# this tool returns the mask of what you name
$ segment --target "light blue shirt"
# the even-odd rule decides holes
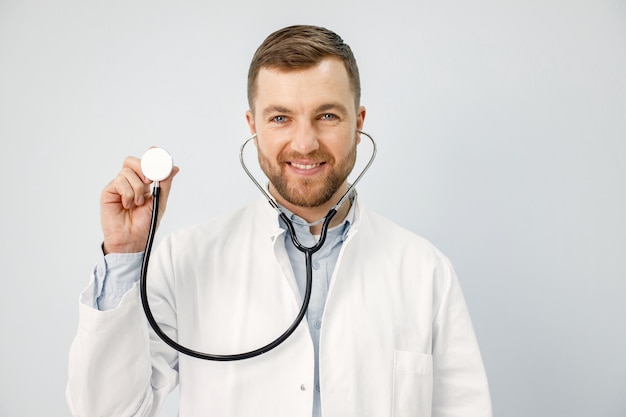
[[[319,374],[319,344],[323,313],[330,283],[343,242],[354,219],[354,205],[352,205],[346,218],[342,224],[328,230],[326,241],[321,249],[312,256],[313,275],[312,292],[306,317],[314,347],[315,359],[315,381],[313,417],[321,417],[321,406]],[[118,306],[122,298],[133,286],[139,279],[143,252],[126,254],[109,254],[103,257],[94,270],[94,287],[93,302],[85,301],[101,311],[109,310]],[[306,276],[305,255],[293,245],[289,231],[283,221],[279,216],[280,226],[286,230],[285,237],[285,247],[301,294],[304,298],[306,283]],[[301,244],[308,247],[314,246],[318,238],[312,235],[309,226],[297,224],[306,222],[283,207],[284,212],[293,223],[296,234]]]
[[[306,317],[314,347],[315,359],[315,383],[313,417],[321,417],[321,406],[319,368],[319,348],[320,334],[323,323],[322,319],[330,283],[343,242],[354,219],[354,205],[352,205],[344,222],[340,225],[328,230],[326,240],[321,249],[312,256],[313,277],[311,295]],[[302,297],[304,297],[306,286],[306,274],[305,255],[293,245],[289,231],[281,218],[280,221],[281,227],[286,230],[285,237],[285,247]],[[319,238],[312,235],[308,226],[297,223],[306,223],[303,219],[283,208],[283,211],[292,222],[298,239],[301,244],[308,247],[313,247]]]
[[[143,259],[143,252],[137,253],[113,253],[104,256],[94,268],[94,295],[92,306],[101,311],[105,311],[113,309],[117,307],[121,301],[122,297],[139,281],[141,266]],[[83,300],[85,303],[90,304],[87,300]]]

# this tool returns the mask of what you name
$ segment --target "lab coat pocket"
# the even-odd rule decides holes
[[[431,417],[433,386],[433,360],[431,355],[415,352],[395,350],[394,367],[393,409],[392,413],[393,417]]]

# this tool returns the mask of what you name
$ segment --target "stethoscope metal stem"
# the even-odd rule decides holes
[[[358,183],[373,163],[377,153],[377,146],[372,136],[365,132],[357,129],[357,133],[364,135],[372,142],[372,152],[370,158],[361,172],[351,184],[336,204],[331,210],[338,211],[345,201],[351,194]],[[274,199],[255,178],[246,165],[243,154],[246,146],[258,136],[255,134],[247,138],[241,146],[239,156],[241,165],[248,176],[255,185],[266,198],[270,204],[280,215],[282,211]],[[312,223],[300,224],[306,226],[314,226],[323,222],[328,215]]]

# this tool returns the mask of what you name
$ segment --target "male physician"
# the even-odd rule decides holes
[[[179,385],[179,416],[262,417],[382,417],[386,416],[491,417],[491,404],[486,376],[466,304],[449,260],[425,240],[363,207],[356,193],[337,211],[323,249],[314,255],[313,293],[305,322],[279,347],[258,357],[236,362],[211,362],[180,355],[154,336],[144,317],[137,290],[142,251],[146,242],[152,202],[138,159],[129,156],[118,176],[103,190],[101,201],[104,258],[96,265],[90,285],[80,296],[78,330],[70,352],[67,399],[74,416],[157,416],[166,396]],[[267,344],[288,327],[300,308],[305,280],[304,256],[292,246],[286,225],[263,198],[225,217],[179,231],[164,239],[152,257],[149,273],[151,308],[162,329],[180,343],[198,351],[223,354],[246,352]],[[245,114],[251,133],[255,133],[260,165],[269,179],[269,192],[291,219],[310,223],[324,217],[346,191],[366,113],[361,103],[358,68],[351,50],[337,34],[321,27],[291,26],[271,34],[255,52],[247,79],[250,110]],[[321,226],[295,226],[301,243],[312,246]],[[162,213],[176,168],[170,178],[162,182]]]

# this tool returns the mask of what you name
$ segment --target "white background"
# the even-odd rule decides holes
[[[0,172],[2,184],[0,228],[2,288],[0,292],[0,416],[68,416],[64,395],[68,351],[77,323],[77,298],[99,253],[99,194],[128,154],[140,155],[151,144],[168,148],[181,168],[161,233],[234,209],[259,194],[238,166],[237,151],[248,132],[245,124],[247,67],[253,52],[267,34],[283,26],[298,23],[324,25],[338,32],[352,46],[361,68],[364,104],[368,110],[365,128],[379,140],[379,158],[358,189],[367,205],[431,240],[452,259],[464,289],[488,371],[496,416],[506,417],[626,417],[626,197],[626,4],[623,0],[435,1],[380,1],[322,0],[304,3],[283,0],[251,1],[88,1],[0,0]],[[172,397],[162,415],[176,416],[176,396]]]

